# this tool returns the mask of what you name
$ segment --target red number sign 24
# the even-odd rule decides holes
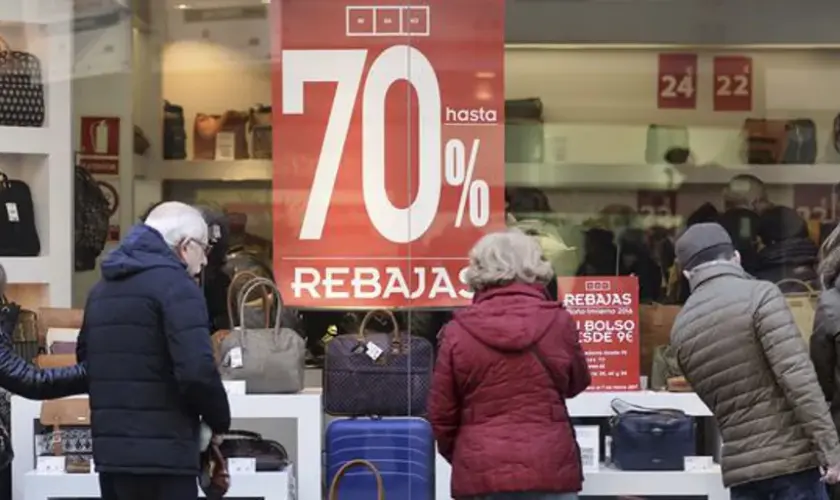
[[[658,108],[663,109],[696,109],[697,72],[698,60],[697,54],[687,53],[661,53],[658,60],[658,92],[657,96]]]

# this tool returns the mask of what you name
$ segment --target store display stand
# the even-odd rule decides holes
[[[621,471],[602,465],[598,472],[586,472],[582,495],[590,496],[646,495],[657,496],[697,496],[715,500],[730,500],[729,490],[723,487],[720,467],[716,465],[709,470],[672,472],[654,471]],[[574,418],[605,418],[615,415],[610,404],[617,398],[632,404],[653,408],[663,408],[678,409],[693,417],[702,418],[711,418],[711,413],[695,393],[674,393],[646,391],[613,393],[601,392],[585,392],[567,402],[570,416]],[[450,500],[451,466],[438,454],[435,467],[436,479],[436,500]]]
[[[297,457],[292,457],[297,479],[289,471],[251,474],[233,476],[231,489],[227,497],[261,497],[267,500],[293,500],[295,488],[299,500],[320,500],[322,496],[321,452],[322,446],[322,411],[320,390],[306,390],[299,394],[279,395],[228,395],[233,419],[293,419],[297,421]],[[42,500],[59,497],[84,498],[99,498],[98,474],[49,474],[36,472],[34,440],[35,422],[40,416],[41,402],[14,396],[11,402],[12,445],[16,455],[12,464],[13,500]]]
[[[30,186],[34,203],[36,223],[41,243],[41,255],[33,257],[0,257],[0,263],[5,267],[10,285],[37,286],[36,296],[20,301],[34,303],[26,306],[69,307],[72,295],[73,251],[73,154],[71,124],[73,37],[72,31],[73,5],[72,0],[4,0],[0,5],[0,32],[15,49],[24,50],[37,56],[41,60],[45,88],[46,122],[43,127],[0,127],[0,169],[10,177],[23,180]],[[12,299],[20,300],[12,290]]]

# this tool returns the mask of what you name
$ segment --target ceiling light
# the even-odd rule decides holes
[[[177,9],[184,10],[189,8],[188,5],[184,4],[179,4],[178,6],[177,4]]]

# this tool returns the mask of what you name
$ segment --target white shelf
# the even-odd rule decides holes
[[[615,392],[590,392],[586,391],[574,398],[567,400],[567,405],[570,416],[575,417],[610,417],[614,415],[611,404],[614,400],[619,399],[627,403],[650,408],[663,408],[680,410],[691,416],[700,417],[711,417],[712,413],[695,393],[675,393],[652,391]]]
[[[58,22],[67,22],[72,20],[72,7],[68,8],[72,3],[70,0],[3,0],[0,3],[0,23],[17,23],[46,24]]]
[[[52,147],[51,140],[51,131],[49,128],[37,127],[4,127],[0,126],[0,154],[16,154],[45,155],[49,154]]]
[[[272,160],[248,160],[225,161],[205,160],[194,161],[190,160],[163,160],[146,162],[144,175],[146,179],[158,180],[203,181],[250,181],[257,180],[270,181],[272,177],[273,165]]]
[[[720,498],[724,495],[728,496],[722,484],[720,467],[716,465],[712,469],[701,471],[623,471],[603,466],[598,472],[586,472],[581,495],[616,496],[624,495],[679,496],[699,496],[713,498]]]
[[[26,472],[24,482],[25,500],[47,500],[51,498],[101,498],[97,473],[53,474],[39,473],[35,471]],[[261,472],[253,474],[231,476],[231,485],[226,497],[233,498],[237,497],[260,498],[267,500],[286,500],[293,497],[289,495],[291,483],[289,470],[277,472]]]
[[[676,167],[668,165],[626,164],[507,164],[506,169],[506,186],[529,186],[545,188],[636,189],[676,189],[685,184],[726,184],[735,176],[741,174],[753,175],[772,185],[813,184],[833,185],[840,182],[840,164],[792,165],[739,165],[725,168],[712,166]]]
[[[9,284],[48,284],[51,280],[51,263],[49,257],[40,256],[38,257],[0,257],[0,263],[4,268],[7,274],[7,279]]]

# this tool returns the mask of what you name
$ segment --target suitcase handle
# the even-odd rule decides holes
[[[371,462],[366,460],[356,459],[344,463],[339,469],[333,479],[330,486],[328,496],[328,500],[338,500],[338,488],[340,481],[349,470],[354,467],[364,467],[370,470],[374,476],[377,488],[377,500],[385,500],[385,491],[383,481],[379,472]]]

